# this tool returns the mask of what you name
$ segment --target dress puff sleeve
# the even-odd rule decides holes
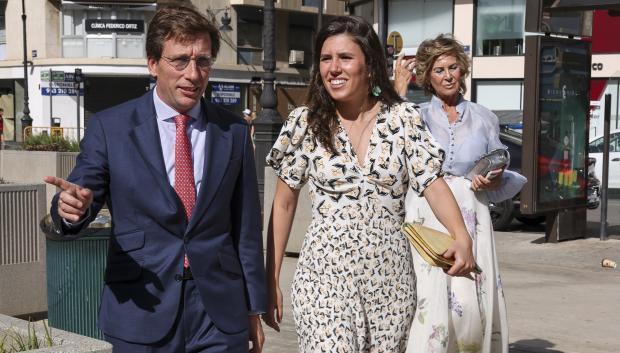
[[[426,187],[439,177],[442,176],[441,166],[446,154],[431,134],[427,128],[414,104],[408,103],[402,103],[396,107],[401,110],[398,113],[402,120],[404,128],[404,148],[405,160],[409,177],[409,187],[420,196]]]
[[[308,178],[309,158],[309,144],[315,144],[311,137],[307,136],[307,121],[308,109],[305,107],[301,107],[292,111],[282,127],[280,134],[266,158],[266,163],[272,167],[279,178],[292,188],[299,189],[306,183]]]

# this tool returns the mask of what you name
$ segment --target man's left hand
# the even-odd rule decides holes
[[[261,353],[265,339],[265,338],[260,318],[260,315],[249,315],[249,339],[252,343],[252,347],[249,352],[252,353]]]

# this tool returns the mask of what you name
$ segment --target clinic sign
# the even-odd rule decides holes
[[[91,33],[125,33],[144,34],[144,20],[123,20],[101,19],[86,19],[85,22],[86,28],[86,32]]]
[[[211,87],[212,87],[211,98],[212,96],[212,102],[216,104],[229,105],[235,105],[240,104],[241,93],[240,92],[240,85],[236,84],[222,83],[213,83]]]

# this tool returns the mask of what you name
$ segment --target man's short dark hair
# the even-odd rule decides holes
[[[147,57],[159,60],[162,56],[164,41],[172,39],[184,42],[189,42],[194,40],[198,37],[208,34],[211,42],[211,54],[213,58],[217,57],[220,46],[220,33],[214,24],[206,17],[194,8],[187,5],[165,5],[158,10],[149,25],[149,28],[147,33],[146,48]]]

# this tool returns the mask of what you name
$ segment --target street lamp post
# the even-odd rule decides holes
[[[317,33],[322,29],[323,21],[323,16],[324,0],[320,0],[319,3],[318,11],[317,16]]]
[[[30,116],[29,104],[28,81],[28,72],[27,45],[26,24],[25,1],[26,0],[22,0],[22,11],[23,33],[23,59],[24,81],[24,102],[23,115],[21,119],[22,127],[22,137],[24,131],[26,127],[32,126],[32,119]]]
[[[74,68],[74,85],[76,92],[77,112],[76,117],[77,115],[77,142],[80,143],[81,139],[81,129],[80,106],[80,91],[82,80],[83,82],[82,69],[80,68]]]
[[[263,65],[264,72],[262,93],[260,98],[260,102],[262,109],[254,123],[255,127],[255,155],[261,205],[263,201],[265,159],[271,148],[278,136],[283,123],[282,119],[279,115],[277,109],[277,98],[274,86],[275,76],[274,72],[276,64],[275,57],[275,15],[274,0],[265,0],[264,5],[264,16],[263,39],[264,56]]]

